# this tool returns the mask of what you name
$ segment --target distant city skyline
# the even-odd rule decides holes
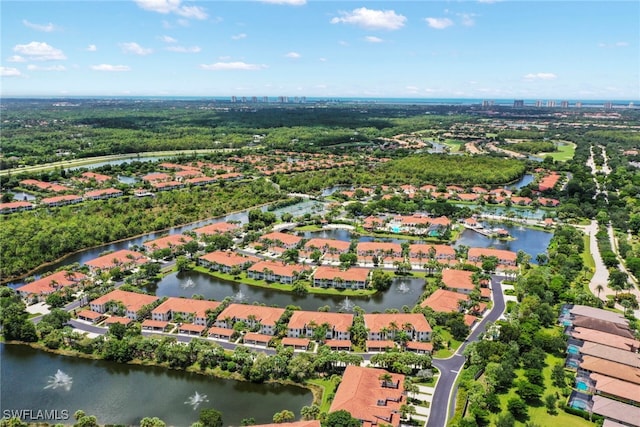
[[[531,2],[490,0],[468,1],[351,1],[299,0],[227,1],[147,0],[81,1],[29,1],[3,0],[0,6],[0,95],[4,97],[21,96],[157,96],[252,97],[363,98],[446,98],[556,100],[624,100],[640,100],[640,74],[638,36],[640,29],[640,1],[544,1]]]

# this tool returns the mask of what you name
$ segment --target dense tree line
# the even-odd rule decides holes
[[[280,195],[271,184],[263,180],[257,180],[249,183],[227,183],[224,187],[212,186],[204,188],[194,188],[187,191],[173,191],[161,192],[152,198],[123,197],[104,201],[96,201],[54,209],[42,209],[10,215],[3,219],[3,225],[0,229],[0,249],[2,256],[0,275],[6,279],[26,272],[44,263],[49,262],[74,251],[132,236],[221,215],[278,199]]]

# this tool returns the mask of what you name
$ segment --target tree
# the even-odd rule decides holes
[[[543,387],[537,384],[533,384],[523,380],[517,382],[517,388],[516,393],[525,401],[530,403],[539,400],[541,396],[543,391]],[[515,413],[514,416],[517,417]]]
[[[515,425],[515,420],[514,416],[510,413],[506,413],[498,416],[496,420],[495,425],[497,427],[514,427]]]
[[[166,423],[157,417],[146,417],[141,419],[140,423],[140,427],[165,427]]]
[[[320,407],[317,405],[313,404],[309,406],[303,406],[301,409],[301,416],[303,420],[313,420],[317,419],[320,414]]]
[[[273,418],[273,422],[276,423],[284,423],[293,421],[295,418],[295,414],[291,411],[286,409],[281,411],[274,414]]]
[[[255,418],[251,417],[247,418],[243,418],[241,421],[240,425],[243,426],[251,426],[256,424],[256,422]]]
[[[203,425],[205,427],[223,427],[224,425],[221,412],[214,409],[204,409],[200,411],[199,420]]]
[[[548,413],[552,415],[558,414],[557,413],[557,408],[556,406],[558,398],[553,394],[549,394],[544,397],[544,402]]]
[[[374,269],[371,275],[371,286],[376,290],[380,292],[386,291],[391,287],[392,283],[392,279],[391,275],[384,271],[380,269]]]
[[[179,256],[176,260],[176,267],[178,271],[183,272],[181,271],[186,271],[191,269],[191,264],[190,260],[183,256]]]
[[[513,416],[516,420],[524,422],[528,419],[528,407],[526,403],[521,399],[517,397],[515,397],[508,400],[507,405],[508,410]]]
[[[322,427],[361,427],[361,422],[357,419],[351,416],[349,412],[345,410],[340,410],[329,413],[326,418],[322,423]]]

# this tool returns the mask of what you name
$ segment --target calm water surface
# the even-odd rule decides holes
[[[239,425],[242,418],[254,417],[257,423],[271,423],[273,414],[284,409],[292,410],[298,417],[301,407],[312,403],[311,391],[300,387],[232,381],[180,371],[174,371],[163,368],[127,365],[56,355],[33,349],[29,346],[0,344],[1,373],[0,406],[1,410],[20,409],[68,411],[71,417],[76,410],[81,409],[86,413],[97,417],[100,424],[138,424],[142,417],[158,417],[169,425],[188,426],[197,421],[199,410],[205,408],[214,408],[222,412],[225,425]],[[71,383],[62,380],[59,387],[51,387],[51,379],[59,370],[71,379]],[[197,393],[201,396],[206,395],[206,399],[196,408],[187,402]],[[70,423],[66,419],[57,422]]]

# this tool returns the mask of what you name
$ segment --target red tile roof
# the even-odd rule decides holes
[[[173,248],[181,246],[193,240],[193,238],[187,235],[179,234],[174,234],[166,236],[160,238],[143,243],[143,246],[148,250],[154,251],[155,250],[159,250],[167,248]]]
[[[81,177],[89,180],[93,179],[98,182],[102,183],[108,181],[112,179],[112,177],[107,175],[97,173],[89,171],[88,171],[81,174]]]
[[[363,316],[366,327],[373,333],[378,333],[384,328],[389,328],[390,323],[395,323],[399,329],[404,329],[404,324],[410,324],[417,332],[431,332],[432,329],[424,315],[419,313],[380,313],[378,314],[364,314]]]
[[[350,340],[349,340],[348,340],[327,339],[324,344],[329,347],[332,348],[348,348],[350,349],[352,344]]]
[[[83,318],[92,320],[96,321],[95,320],[103,316],[103,314],[99,313],[89,310],[83,310],[77,313],[77,318]]]
[[[203,300],[199,300],[187,298],[169,297],[168,299],[155,308],[152,312],[152,314],[164,314],[170,311],[174,313],[190,313],[195,315],[195,317],[206,318],[208,310],[214,310],[220,306],[221,302]]]
[[[90,302],[91,305],[103,305],[110,301],[117,301],[123,303],[127,310],[136,312],[144,306],[152,303],[158,300],[158,297],[149,295],[125,291],[117,289]]]
[[[226,251],[215,251],[201,256],[200,258],[211,263],[215,263],[221,265],[232,267],[237,265],[240,266],[246,264],[259,262],[261,259],[257,257],[251,256],[245,256],[238,254],[234,252]]]
[[[233,335],[235,331],[232,329],[213,326],[208,330],[208,336],[217,335],[222,336],[229,337]]]
[[[302,239],[301,237],[285,233],[279,232],[272,232],[261,236],[259,240],[261,241],[270,240],[273,242],[281,242],[285,245],[289,246],[293,245],[297,245]]]
[[[333,327],[338,332],[347,332],[353,322],[354,314],[327,312],[298,311],[294,311],[290,319],[288,326],[289,329],[301,329],[313,322],[317,325],[320,326],[326,323]]]
[[[124,249],[94,259],[86,262],[86,265],[98,269],[110,269],[119,266],[123,266],[127,268],[134,266],[135,264],[140,265],[150,261],[142,253]]]
[[[433,343],[429,342],[410,341],[406,343],[406,347],[408,350],[423,351],[431,353],[433,350]]]
[[[183,332],[183,331],[188,333],[192,332],[201,333],[205,331],[206,330],[206,326],[202,325],[198,325],[189,323],[184,323],[178,327],[178,332]]]
[[[325,280],[332,280],[338,278],[340,278],[347,282],[351,282],[355,281],[360,282],[366,282],[370,271],[370,269],[364,268],[350,268],[346,270],[341,270],[340,268],[328,266],[319,266],[313,275],[314,279]]]
[[[78,202],[82,201],[82,197],[78,195],[65,195],[61,196],[58,196],[46,198],[43,198],[40,203],[48,205],[66,201],[71,202]]]
[[[450,269],[444,269],[442,272],[442,281],[444,285],[448,288],[464,290],[473,290],[475,286],[472,281],[472,277],[473,273],[469,271]]]
[[[515,252],[504,250],[488,248],[469,248],[468,255],[470,259],[474,258],[478,258],[483,255],[486,257],[492,256],[496,256],[500,260],[506,260],[514,262],[516,261],[517,255]]]
[[[152,173],[142,177],[142,180],[148,182],[154,182],[170,180],[171,179],[171,175],[164,173]]]
[[[360,242],[357,246],[358,253],[365,253],[369,251],[373,251],[375,253],[381,252],[385,252],[389,250],[399,254],[402,250],[401,245],[396,243],[376,242]]]
[[[538,188],[540,191],[544,191],[548,190],[553,189],[558,182],[561,176],[558,174],[554,172],[550,173],[552,174],[547,175],[541,179]]]
[[[243,340],[244,342],[251,341],[266,343],[267,343],[272,339],[275,337],[269,335],[251,332],[248,332],[244,335]]]
[[[298,273],[311,269],[307,266],[296,264],[292,265],[284,264],[280,262],[268,261],[260,261],[249,268],[248,271],[252,272],[256,272],[263,273],[265,269],[270,270],[276,275],[284,277],[293,277]]]
[[[281,308],[269,307],[244,304],[231,304],[221,312],[217,318],[218,321],[223,321],[227,318],[231,318],[247,320],[252,314],[262,325],[269,326],[274,326],[276,322],[280,319],[285,310]]]
[[[120,195],[124,193],[120,190],[113,188],[109,188],[107,189],[103,189],[95,190],[87,192],[84,194],[84,198],[95,198],[104,196],[115,195]]]
[[[429,255],[431,248],[435,249],[435,253],[436,257],[446,257],[455,258],[455,250],[452,246],[448,245],[436,244],[411,244],[409,248],[410,254],[416,255],[421,251],[426,259]]]
[[[16,289],[18,291],[22,293],[42,295],[43,294],[49,294],[59,288],[76,285],[79,282],[87,278],[87,276],[78,272],[59,271],[57,272],[24,285]]]
[[[282,345],[287,346],[304,347],[308,347],[310,342],[310,340],[306,338],[305,338],[284,337],[281,341]]]
[[[311,238],[305,245],[306,250],[311,250],[312,248],[316,248],[322,251],[332,248],[336,249],[340,252],[347,252],[350,246],[350,242],[342,241],[333,239],[317,238]]]
[[[21,209],[28,208],[33,208],[33,204],[29,202],[23,201],[13,201],[15,202],[0,203],[0,211],[2,211],[16,209],[23,208]]]
[[[469,296],[464,294],[442,289],[438,289],[420,304],[421,307],[430,307],[436,312],[442,312],[446,313],[459,311],[459,301],[465,301],[469,300]]]
[[[209,235],[212,234],[221,234],[234,231],[239,228],[236,224],[232,224],[227,222],[220,222],[212,224],[192,230],[198,235],[203,234]]]
[[[125,325],[128,325],[132,320],[128,318],[119,316],[111,316],[106,319],[105,324],[108,325],[118,323]]]
[[[340,410],[346,410],[354,417],[369,425],[389,424],[395,427],[399,427],[400,421],[399,408],[405,401],[403,394],[404,375],[391,374],[382,369],[371,368],[348,365],[345,370],[343,376],[332,403],[329,412],[334,412]],[[391,382],[399,384],[398,389],[383,387],[380,378],[384,374],[391,375]],[[384,402],[384,405],[379,405],[379,402]]]
[[[169,322],[146,319],[141,324],[142,328],[165,329],[169,324]]]

